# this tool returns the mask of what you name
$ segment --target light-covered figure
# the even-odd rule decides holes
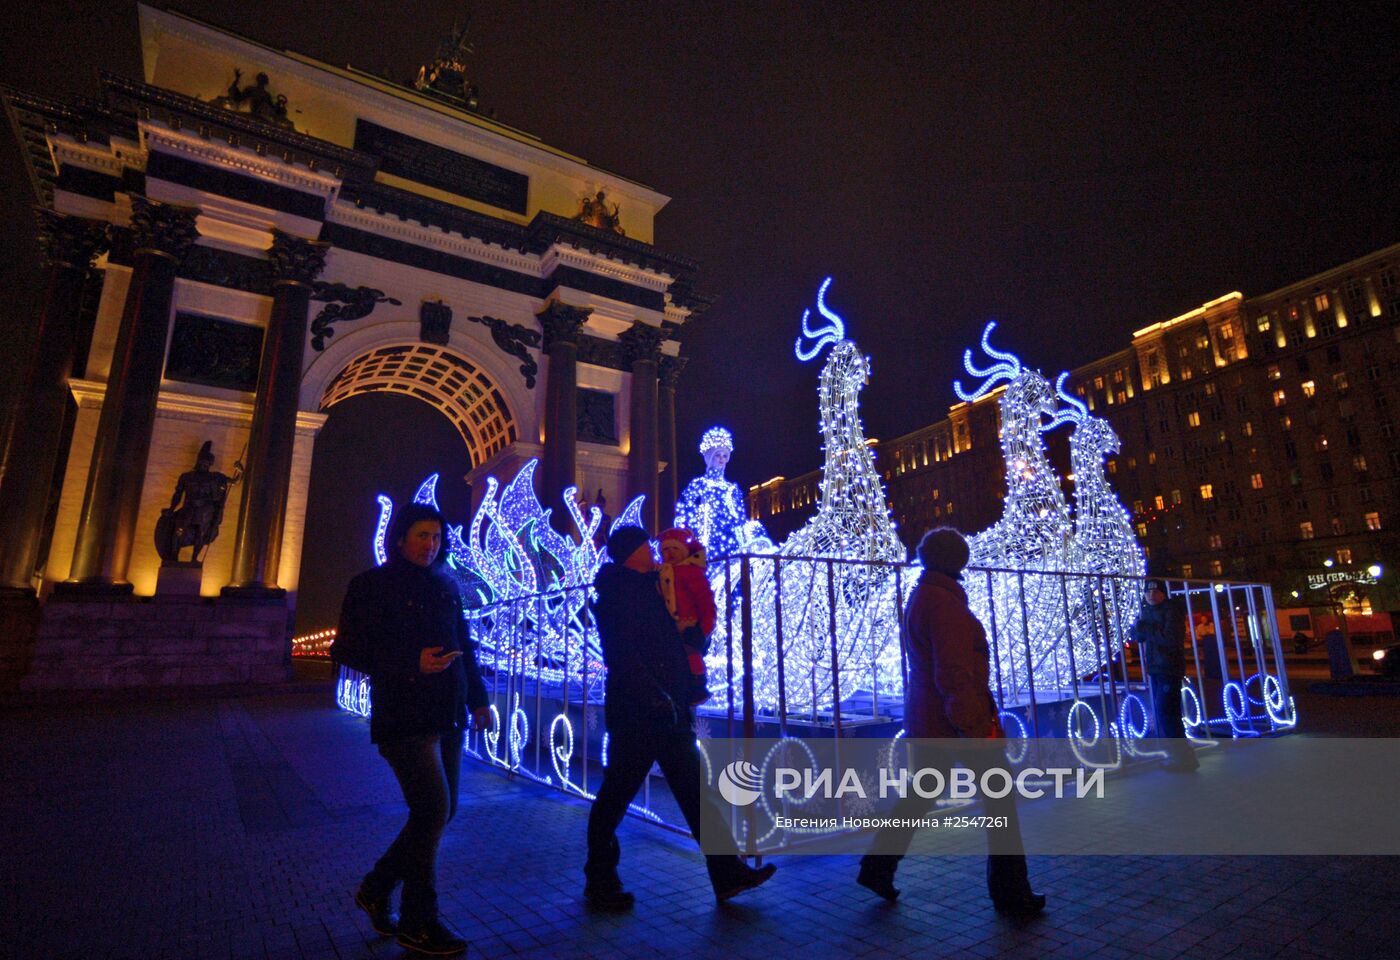
[[[678,501],[673,526],[692,530],[705,547],[707,556],[712,560],[720,560],[741,552],[770,552],[773,548],[759,522],[747,519],[743,492],[737,484],[725,478],[725,470],[734,449],[732,434],[724,428],[716,426],[704,432],[699,446],[706,468],[704,475],[691,480],[684,489]]]

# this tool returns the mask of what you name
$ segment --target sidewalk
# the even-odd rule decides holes
[[[0,957],[63,958],[340,960],[405,956],[391,940],[377,939],[349,898],[359,877],[402,825],[402,804],[389,771],[370,746],[364,722],[335,709],[329,691],[219,700],[32,706],[0,712],[0,822],[5,824],[0,892]],[[472,956],[491,958],[688,957],[892,957],[913,956],[1129,958],[1395,957],[1400,925],[1392,906],[1400,896],[1400,860],[1385,858],[1032,858],[1032,877],[1051,900],[1046,915],[1022,924],[999,918],[986,902],[980,858],[909,862],[899,877],[905,897],[891,908],[854,885],[851,858],[787,857],[772,883],[721,908],[714,905],[692,842],[630,819],[622,828],[624,878],[640,898],[634,914],[592,915],[579,901],[587,804],[465,763],[460,814],[445,837],[440,863],[444,912],[473,942]]]

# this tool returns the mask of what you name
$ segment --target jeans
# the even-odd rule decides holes
[[[1164,741],[1162,745],[1171,755],[1172,759],[1190,765],[1197,764],[1193,749],[1187,741],[1181,710],[1182,678],[1167,675],[1149,674],[1154,717],[1152,735]]]
[[[425,923],[439,918],[436,882],[436,859],[441,836],[456,812],[464,731],[455,731],[439,735],[419,736],[379,743],[379,752],[390,765],[398,781],[409,810],[408,820],[392,844],[364,878],[363,889],[375,899],[387,899],[399,882],[403,883],[401,910],[402,922],[412,924]]]
[[[1010,899],[1030,891],[1015,790],[1001,798],[982,797],[980,816],[1006,818],[1006,827],[987,827],[987,881],[989,893],[994,900]],[[1005,756],[1000,747],[1005,741],[980,741],[968,741],[968,748],[960,749],[955,745],[933,748],[910,743],[911,769],[932,768],[942,771],[946,777],[957,761],[974,772],[979,782],[986,768],[1005,764]],[[911,844],[916,827],[879,829],[862,863],[862,870],[884,875],[892,879],[899,863]],[[934,807],[935,799],[921,797],[911,786],[904,797],[897,801],[889,816],[898,819],[919,819]]]
[[[606,888],[621,888],[616,869],[621,855],[616,833],[629,805],[639,791],[653,763],[657,763],[693,835],[698,839],[703,827],[707,841],[713,837],[730,846],[733,852],[705,857],[710,880],[717,892],[729,887],[748,870],[738,856],[726,821],[714,804],[701,799],[701,761],[694,732],[688,724],[677,725],[665,720],[652,724],[644,722],[621,724],[609,731],[608,764],[587,824],[588,855],[584,870],[588,883]]]

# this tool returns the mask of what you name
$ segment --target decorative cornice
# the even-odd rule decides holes
[[[227,139],[215,140],[206,132],[190,133],[149,122],[143,122],[139,125],[148,149],[187,157],[193,160],[273,182],[279,185],[315,194],[334,202],[341,182],[338,177],[289,163],[278,157],[270,157],[255,148],[229,145]]]
[[[625,357],[632,367],[639,363],[657,363],[661,343],[664,338],[662,331],[645,323],[638,322],[619,336],[619,341],[622,345]]]
[[[132,209],[131,222],[133,253],[138,254],[144,251],[157,253],[181,261],[200,235],[196,226],[197,208],[165,203],[158,203],[134,194],[131,198]]]
[[[541,332],[519,324],[512,324],[498,318],[487,316],[470,316],[467,320],[484,324],[490,329],[493,340],[498,348],[504,352],[521,360],[519,371],[524,379],[527,389],[534,389],[539,364],[529,352],[530,348],[539,349],[541,342]]]
[[[274,229],[272,246],[269,252],[271,271],[276,282],[308,284],[317,278],[325,267],[325,258],[330,245],[308,240]]]
[[[178,392],[167,387],[161,389],[157,403],[158,414],[163,417],[201,422],[219,422],[237,425],[251,425],[254,406],[249,402]],[[107,387],[105,382],[73,378],[68,383],[76,403],[82,408],[101,408]],[[296,417],[296,430],[301,433],[316,433],[324,424],[329,414],[312,411],[298,411]]]
[[[138,121],[161,123],[177,131],[189,127],[203,137],[218,138],[235,147],[247,145],[256,153],[280,157],[283,161],[302,165],[314,172],[322,168],[338,179],[368,180],[373,178],[378,162],[368,155],[322,140],[262,122],[256,119],[177,93],[103,71],[100,78],[109,107],[135,116]]]
[[[38,227],[38,238],[44,263],[49,266],[72,268],[83,270],[90,268],[94,259],[107,245],[107,224],[101,221],[62,215],[50,209],[36,206],[35,211]]]
[[[540,322],[543,334],[543,350],[548,353],[554,343],[568,343],[577,345],[581,330],[592,312],[591,308],[585,308],[568,305],[553,299],[536,315]]]

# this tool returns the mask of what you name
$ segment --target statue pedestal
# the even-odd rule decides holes
[[[203,568],[200,562],[166,562],[159,568],[156,591],[157,596],[166,597],[198,597],[201,591]]]
[[[210,597],[168,595],[136,598],[62,597],[53,595],[44,603],[28,670],[18,683],[21,691],[134,687],[183,687],[285,683],[291,677],[291,612],[286,599],[230,602]]]

